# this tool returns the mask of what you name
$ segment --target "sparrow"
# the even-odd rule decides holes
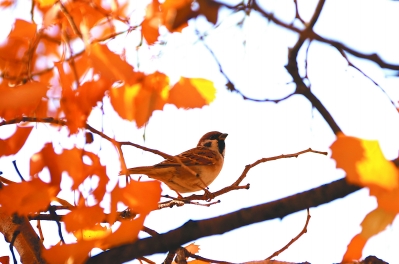
[[[127,169],[126,174],[144,174],[151,178],[164,182],[169,188],[179,193],[188,193],[206,189],[216,178],[219,174],[223,166],[225,153],[225,140],[228,134],[215,131],[207,133],[201,137],[196,147],[186,151],[174,157],[178,157],[183,164],[196,173],[194,174],[181,166],[175,159],[167,159],[155,165],[131,168]]]

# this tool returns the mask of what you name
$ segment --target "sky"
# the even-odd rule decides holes
[[[205,42],[213,51],[236,88],[249,97],[277,99],[293,92],[295,86],[285,68],[288,48],[294,45],[298,36],[265,20],[254,12],[245,19],[242,29],[234,25],[244,17],[243,13],[233,14],[224,9],[220,11],[221,25],[215,30],[202,18],[189,22],[190,26],[181,33],[168,35],[166,46],[142,47],[139,52],[139,69],[146,72],[162,71],[176,81],[180,76],[205,78],[213,81],[217,89],[216,100],[208,107],[185,111],[169,105],[154,113],[145,129],[137,129],[135,124],[120,120],[105,98],[104,109],[106,115],[102,118],[99,110],[94,110],[88,122],[95,127],[103,127],[106,134],[122,141],[127,140],[174,155],[194,147],[202,135],[209,131],[216,130],[229,134],[226,140],[226,155],[223,169],[218,178],[209,186],[211,191],[216,191],[234,182],[240,175],[245,166],[261,158],[293,153],[309,148],[329,152],[329,156],[307,153],[296,158],[268,162],[251,169],[242,184],[250,183],[251,189],[231,192],[220,197],[221,203],[208,207],[188,205],[178,208],[169,208],[152,212],[144,224],[162,234],[191,220],[205,219],[282,198],[341,178],[346,174],[335,168],[335,162],[331,160],[329,146],[334,142],[335,136],[321,116],[303,96],[294,96],[277,104],[245,101],[237,94],[229,92],[225,87],[226,80],[219,72],[218,66],[195,34],[195,29],[209,33]],[[387,159],[397,158],[399,145],[399,126],[398,113],[390,101],[397,103],[399,98],[399,78],[388,76],[396,73],[380,69],[376,64],[348,56],[353,63],[382,87],[378,87],[356,70],[349,67],[346,61],[333,47],[313,41],[310,45],[308,56],[308,74],[313,92],[328,109],[346,135],[378,140]],[[386,61],[399,64],[399,35],[395,26],[399,25],[399,3],[392,1],[359,1],[327,1],[315,30],[319,35],[339,41],[364,53],[377,53]],[[294,262],[331,263],[340,261],[351,238],[360,232],[360,224],[366,214],[376,208],[376,200],[363,189],[344,198],[310,210],[311,217],[308,232],[275,259]],[[285,217],[241,228],[222,235],[195,240],[202,250],[198,254],[211,259],[239,262],[264,259],[285,245],[302,230],[306,219],[306,210]],[[17,177],[10,161],[17,159],[22,175],[28,175],[29,168],[22,165],[29,160],[30,154],[36,152],[50,138],[59,145],[70,147],[79,139],[67,139],[67,130],[59,132],[39,123],[30,141],[16,156],[0,160],[1,169]],[[362,256],[374,255],[390,263],[399,263],[399,222],[396,218],[394,222],[386,231],[369,240]],[[116,176],[120,169],[115,150],[104,141],[98,141],[86,148],[99,154],[114,185],[118,179]],[[293,1],[260,1],[264,8],[286,22],[291,22],[295,14]],[[126,146],[125,155],[129,167],[149,165],[162,161],[162,157]],[[55,234],[56,223],[50,223],[44,228],[45,246],[56,244],[59,239]],[[307,21],[311,17],[316,1],[298,1],[300,15]],[[109,45],[114,49],[125,47],[134,42],[134,37],[122,36]],[[137,67],[138,62],[133,49],[126,49],[129,63]],[[0,138],[7,138],[14,129],[1,127]],[[0,255],[8,254],[8,244],[0,239]],[[157,263],[165,260],[165,253],[147,257]],[[299,65],[304,66],[305,49],[301,49],[298,58]],[[10,28],[1,31],[0,36],[5,38]],[[164,194],[175,194],[163,185]],[[16,14],[24,15],[23,11],[15,10]]]

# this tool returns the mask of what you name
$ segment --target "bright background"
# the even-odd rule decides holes
[[[167,105],[163,111],[156,111],[145,129],[137,129],[135,124],[121,121],[105,98],[104,103],[105,118],[101,118],[101,111],[94,111],[88,123],[120,141],[127,140],[171,154],[177,154],[195,146],[202,135],[213,130],[228,133],[225,165],[220,175],[210,187],[212,192],[231,184],[238,178],[245,166],[261,158],[293,153],[309,148],[327,152],[335,137],[325,121],[303,96],[294,96],[278,104],[246,102],[237,94],[228,92],[224,85],[226,82],[213,58],[195,33],[195,29],[208,33],[206,43],[214,52],[225,72],[239,90],[249,97],[277,99],[294,92],[295,86],[285,68],[288,48],[294,45],[298,36],[267,21],[253,11],[241,28],[235,25],[246,16],[242,13],[232,14],[228,9],[221,9],[219,16],[220,25],[216,30],[203,18],[192,21],[182,34],[174,34],[163,37],[167,42],[165,46],[143,47],[139,49],[139,69],[146,72],[158,70],[170,76],[173,82],[181,76],[206,78],[213,81],[218,90],[215,101],[205,108],[186,111]],[[378,65],[349,56],[350,60],[384,89],[385,93],[355,69],[351,68],[335,48],[313,41],[308,56],[308,74],[313,91],[330,112],[346,135],[378,140],[387,159],[394,159],[398,156],[399,138],[398,113],[387,96],[396,104],[399,98],[399,81],[394,72],[380,70]],[[242,184],[251,183],[251,189],[231,192],[220,197],[221,203],[209,207],[186,205],[180,208],[165,209],[151,213],[144,224],[160,233],[179,227],[190,219],[205,219],[281,198],[342,178],[344,174],[329,157],[308,153],[292,159],[272,161],[253,168]],[[392,1],[327,1],[315,29],[318,34],[339,41],[364,53],[377,53],[386,61],[399,64],[399,3]],[[283,261],[321,263],[340,262],[351,238],[360,231],[360,224],[366,214],[376,207],[376,202],[364,189],[344,198],[310,210],[311,217],[307,233],[275,259]],[[201,248],[199,255],[213,259],[237,262],[264,259],[285,245],[303,229],[307,213],[303,211],[286,217],[245,227],[222,235],[205,238],[195,241]],[[0,170],[10,179],[19,179],[10,161],[16,159],[23,176],[28,174],[29,156],[40,149],[44,142],[52,141],[63,147],[82,146],[84,141],[82,135],[67,139],[67,131],[62,128],[61,132],[44,124],[37,124],[25,147],[16,156],[0,159]],[[374,255],[390,263],[399,263],[399,223],[397,218],[391,227],[368,242],[362,256]],[[85,148],[99,154],[112,180],[110,188],[115,185],[120,168],[115,151],[106,141],[96,138],[96,142]],[[261,6],[286,22],[292,22],[295,14],[293,1],[274,1],[261,1]],[[124,150],[129,167],[156,164],[162,157],[126,146]],[[1,40],[6,37],[16,16],[28,19],[30,4],[22,0],[14,11],[1,11],[2,21]],[[129,62],[137,68],[136,47],[138,37],[133,34],[119,37],[109,45],[114,50],[126,49]],[[51,222],[44,227],[45,246],[53,245],[59,241],[55,223]],[[302,18],[309,21],[317,1],[298,1]],[[0,127],[0,138],[6,138],[13,133],[14,127]],[[9,254],[8,243],[0,238],[0,256]],[[306,44],[297,57],[303,75]],[[158,263],[163,261],[166,253],[147,257]],[[164,185],[164,194],[175,194]],[[67,190],[71,183],[65,180],[63,187]],[[63,191],[64,198],[69,194]],[[146,3],[140,3],[142,9]]]

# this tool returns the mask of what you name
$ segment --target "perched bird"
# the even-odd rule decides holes
[[[219,174],[222,168],[224,162],[225,148],[225,140],[228,134],[215,131],[207,133],[201,137],[196,147],[177,155],[181,162],[197,174],[195,175],[183,167],[174,159],[167,159],[153,166],[148,166],[131,168],[127,169],[126,174],[144,174],[154,179],[162,181],[171,189],[179,193],[184,193],[193,192],[206,189],[215,179]]]

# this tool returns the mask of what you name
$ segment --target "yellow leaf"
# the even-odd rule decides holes
[[[97,224],[93,226],[93,227],[81,230],[78,230],[74,232],[73,233],[79,242],[80,241],[85,240],[83,241],[97,240],[96,245],[96,246],[101,247],[101,243],[100,239],[106,238],[107,237],[112,233],[111,229],[105,226],[101,226],[100,224]]]
[[[174,86],[169,93],[168,103],[176,105],[176,107],[181,108],[200,108],[205,105],[209,105],[215,98],[216,89],[211,81],[205,79],[197,78],[186,78],[182,77]]]
[[[38,0],[38,2],[40,6],[40,7],[45,8],[43,7],[48,7],[53,5],[58,1],[56,0]]]
[[[332,154],[332,158],[336,160],[337,164],[337,168],[341,168],[346,172],[348,181],[354,184],[367,187],[374,186],[378,186],[387,190],[392,190],[398,187],[398,179],[399,175],[397,169],[393,163],[385,158],[379,146],[378,141],[372,140],[365,140],[347,136],[342,134],[338,135],[337,139],[331,146]]]

